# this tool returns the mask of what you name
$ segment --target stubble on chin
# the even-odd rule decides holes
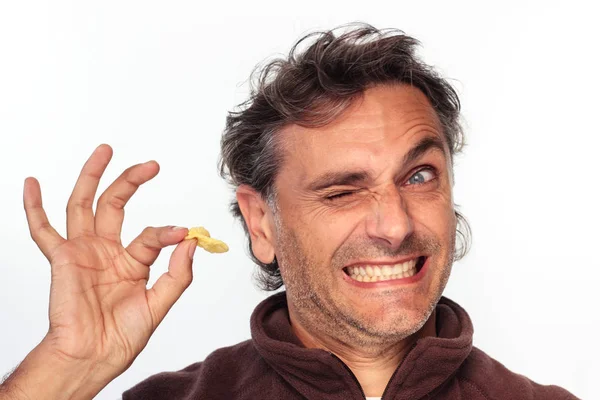
[[[453,259],[454,236],[445,256],[440,255],[441,245],[433,239],[414,238],[409,240],[403,248],[399,249],[398,254],[416,253],[421,250],[444,257],[433,290],[422,294],[430,299],[423,306],[419,306],[417,310],[412,310],[410,317],[404,314],[397,315],[395,320],[384,325],[377,321],[372,321],[359,315],[343,301],[335,301],[326,282],[318,280],[317,261],[310,258],[310,252],[304,250],[302,243],[295,232],[278,223],[278,261],[285,286],[292,323],[298,323],[313,336],[322,337],[347,347],[362,348],[367,352],[377,353],[413,335],[422,329],[433,313],[449,278]],[[347,260],[357,255],[373,253],[373,247],[347,246],[345,254],[335,255],[334,260]]]

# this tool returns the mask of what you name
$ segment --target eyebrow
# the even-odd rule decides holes
[[[308,189],[312,191],[319,191],[331,186],[340,186],[351,185],[370,180],[370,175],[367,170],[361,169],[353,171],[329,171],[322,174],[316,178],[308,185]],[[405,154],[400,165],[400,168],[415,161],[428,152],[434,150],[441,151],[444,155],[446,154],[444,145],[441,139],[436,136],[427,136],[421,140]]]

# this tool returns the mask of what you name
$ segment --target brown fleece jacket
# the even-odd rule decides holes
[[[347,366],[333,354],[323,350],[305,348],[291,331],[285,293],[279,293],[268,298],[257,306],[251,317],[252,339],[231,347],[219,349],[208,356],[205,361],[193,364],[180,371],[161,373],[150,377],[123,393],[123,400],[257,399],[364,400],[365,396],[356,378]],[[468,400],[499,399],[521,400],[576,399],[571,393],[557,386],[543,386],[512,372],[480,350],[472,346],[473,327],[466,310],[443,296],[436,308],[437,337],[427,337],[418,340],[398,367],[388,384],[381,399],[403,399],[407,400],[428,399]]]

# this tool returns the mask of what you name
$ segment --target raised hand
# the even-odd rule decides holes
[[[32,238],[51,264],[51,284],[49,314],[49,330],[43,341],[58,358],[73,362],[88,361],[101,367],[110,381],[128,368],[147,343],[151,335],[173,305],[192,281],[192,259],[196,244],[195,240],[183,240],[188,231],[184,228],[164,227],[156,228],[148,227],[127,247],[123,246],[120,239],[125,205],[140,186],[157,175],[160,166],[154,161],[132,166],[123,172],[98,199],[95,216],[92,207],[100,179],[113,155],[109,145],[100,145],[84,165],[67,205],[67,238],[62,238],[50,224],[43,208],[39,182],[33,178],[27,178],[24,187],[24,205]],[[169,261],[168,272],[164,273],[150,289],[146,288],[150,267],[156,260],[162,248],[179,243]]]

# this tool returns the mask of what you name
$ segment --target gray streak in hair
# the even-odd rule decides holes
[[[253,71],[249,98],[227,116],[225,129],[221,141],[220,174],[235,189],[244,183],[256,190],[273,211],[278,209],[274,182],[283,160],[282,142],[277,135],[283,127],[294,124],[306,127],[319,127],[330,123],[367,89],[375,85],[400,83],[412,85],[423,92],[438,115],[452,157],[461,151],[464,144],[464,137],[460,122],[460,100],[451,85],[415,55],[418,41],[396,29],[380,30],[366,24],[350,24],[328,31],[312,33],[299,40],[292,48],[287,58],[276,59]],[[252,252],[251,238],[235,196],[229,206],[234,217],[240,220],[248,239],[249,256],[259,267],[258,282],[264,290],[275,290],[283,285],[276,258],[272,263],[266,264],[257,259]],[[457,242],[455,260],[462,258],[469,250],[471,234],[467,220],[455,209],[457,220]],[[336,29],[349,29],[336,36]]]

